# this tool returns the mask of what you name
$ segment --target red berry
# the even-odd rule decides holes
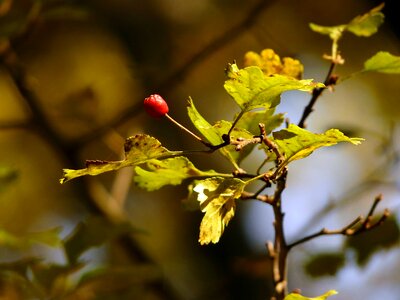
[[[144,99],[144,107],[146,111],[151,117],[155,117],[158,118],[163,116],[168,113],[169,109],[167,104],[165,100],[159,95],[158,94],[154,94]]]

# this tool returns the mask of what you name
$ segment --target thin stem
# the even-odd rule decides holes
[[[214,147],[213,146],[207,142],[205,142],[202,138],[198,136],[188,129],[182,125],[174,119],[168,114],[165,114],[166,117],[173,123],[181,129],[188,133],[189,134],[197,140],[204,144],[206,146],[210,148]]]
[[[274,196],[272,205],[275,218],[274,225],[275,231],[275,235],[273,255],[270,254],[272,258],[273,262],[273,270],[274,292],[273,297],[277,300],[283,300],[287,292],[287,258],[289,250],[286,241],[284,229],[284,214],[282,210],[282,193],[286,186],[287,169],[286,168],[277,182],[277,187]]]
[[[306,127],[305,122],[306,120],[313,111],[314,110],[313,108],[316,102],[321,95],[325,88],[315,88],[312,93],[312,96],[308,104],[305,108],[303,112],[302,116],[298,124],[299,127],[304,128]],[[329,68],[327,75],[324,82],[325,86],[327,86],[332,85],[331,78],[331,77],[336,65],[336,62],[332,61]]]
[[[384,212],[379,220],[375,223],[371,223],[372,218],[375,210],[380,201],[382,200],[382,196],[378,195],[375,199],[372,205],[366,218],[360,216],[355,219],[347,225],[340,229],[334,230],[329,230],[324,228],[317,232],[304,237],[292,243],[287,246],[289,250],[294,247],[309,241],[323,235],[338,235],[353,236],[370,230],[382,224],[386,220],[390,213],[386,208]]]

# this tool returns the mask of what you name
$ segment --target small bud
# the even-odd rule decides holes
[[[154,94],[144,99],[144,107],[147,113],[152,117],[158,118],[164,116],[170,111],[166,102],[161,96],[157,94]]]

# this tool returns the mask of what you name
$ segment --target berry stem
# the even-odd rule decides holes
[[[165,114],[166,117],[172,122],[176,125],[183,130],[188,133],[197,140],[204,144],[206,146],[212,148],[213,146],[207,142],[206,142],[201,138],[185,127],[178,122],[174,119],[168,114]]]

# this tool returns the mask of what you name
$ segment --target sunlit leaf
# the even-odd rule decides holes
[[[239,70],[236,64],[229,64],[227,70],[227,79],[224,85],[225,89],[232,97],[241,108],[244,111],[249,111],[258,108],[264,108],[268,109],[276,107],[280,102],[280,97],[283,92],[291,90],[310,91],[317,87],[322,87],[325,85],[318,83],[313,83],[311,79],[305,80],[298,80],[294,78],[282,75],[278,75],[265,76],[263,72],[259,67],[253,66],[247,67]]]
[[[331,290],[320,296],[311,298],[310,297],[306,297],[296,293],[292,293],[288,295],[283,299],[286,300],[324,300],[333,295],[337,294],[337,291],[333,290]]]
[[[61,229],[62,228],[58,227],[49,230],[37,232],[28,233],[21,235],[16,235],[4,230],[0,230],[0,245],[5,246],[19,248],[29,247],[33,245],[38,243],[53,247],[57,247],[61,246],[61,241],[60,237]]]
[[[65,251],[70,264],[74,264],[78,261],[80,256],[86,251],[94,247],[97,247],[114,238],[130,233],[138,232],[131,225],[127,223],[115,224],[111,224],[110,221],[100,217],[90,217],[84,222],[82,222],[76,226],[75,230],[65,239],[64,244]]]
[[[362,15],[358,16],[353,19],[348,23],[335,26],[323,26],[312,23],[308,24],[312,30],[321,34],[328,35],[332,40],[337,41],[342,36],[343,32],[348,31],[358,36],[362,36],[367,37],[377,32],[379,26],[383,23],[384,19],[384,15],[380,12],[384,5],[382,4]]]
[[[136,166],[134,180],[140,188],[144,188],[150,191],[156,190],[166,185],[177,185],[181,184],[183,180],[190,178],[219,176],[222,175],[212,170],[206,171],[202,171],[198,169],[185,157],[177,157],[161,160],[153,159],[149,161],[142,167]]]
[[[357,258],[357,263],[362,266],[366,264],[371,256],[381,250],[390,248],[394,246],[399,245],[400,237],[400,229],[395,216],[392,216],[387,219],[378,227],[359,235],[351,236],[346,239],[346,247],[347,247],[355,251]]]
[[[367,60],[364,64],[364,71],[372,71],[384,73],[395,74],[400,74],[400,56],[395,56],[391,54],[388,52],[381,51],[376,54]]]
[[[235,178],[225,178],[216,177],[196,182],[193,190],[197,195],[197,199],[200,203],[200,208],[205,213],[200,226],[200,230],[199,241],[201,245],[212,243],[216,243],[220,240],[225,228],[234,215],[236,206],[235,199],[239,198],[245,186],[245,182]]]
[[[180,151],[170,151],[160,145],[162,144],[156,139],[148,135],[143,134],[139,134],[127,139],[124,146],[125,154],[125,159],[120,161],[90,160],[86,161],[86,168],[77,170],[67,169],[63,169],[63,176],[60,180],[60,183],[64,183],[70,180],[81,176],[88,175],[96,176],[103,173],[120,169],[124,167],[140,165],[154,158],[168,158],[166,157],[177,155],[181,153]]]
[[[288,128],[273,133],[273,138],[279,149],[280,153],[284,156],[285,160],[281,167],[286,165],[292,161],[299,159],[305,158],[318,148],[323,147],[331,146],[341,142],[349,142],[355,145],[361,144],[362,138],[350,138],[344,135],[343,133],[336,129],[331,129],[322,134],[316,134],[301,128],[291,123]]]
[[[304,267],[307,274],[313,277],[328,276],[334,276],[345,263],[345,257],[343,252],[331,252],[327,253],[319,253],[309,258],[305,264]]]
[[[304,68],[300,61],[289,57],[285,57],[281,59],[272,49],[263,49],[260,54],[256,53],[252,51],[247,52],[244,56],[244,67],[253,66],[258,66],[263,72],[267,76],[275,74],[279,74],[288,76],[293,77],[297,79],[301,79],[304,69]]]
[[[197,110],[191,98],[188,99],[188,104],[187,108],[189,117],[194,125],[199,131],[207,140],[207,141],[213,145],[217,145],[222,143],[223,142],[222,138],[216,130],[214,130],[212,125],[205,120]]]

